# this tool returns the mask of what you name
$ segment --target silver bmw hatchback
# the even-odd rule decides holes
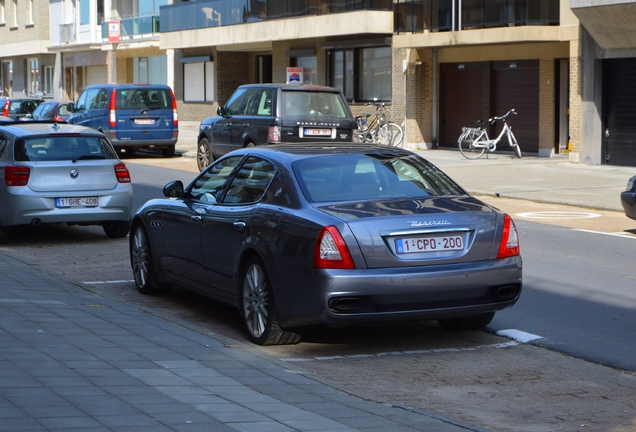
[[[65,223],[71,225],[101,225],[110,238],[125,237],[128,233],[132,207],[133,191],[129,172],[125,164],[121,162],[112,146],[103,134],[90,128],[53,122],[30,122],[12,123],[0,123],[0,168],[3,172],[3,179],[0,184],[0,244],[7,242],[12,227],[23,225],[37,225],[53,223]]]

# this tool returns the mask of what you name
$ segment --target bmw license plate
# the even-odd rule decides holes
[[[155,123],[155,119],[134,119],[134,123],[137,125],[154,125]]]
[[[429,252],[460,251],[464,250],[464,243],[463,236],[459,235],[453,235],[451,236],[428,237],[408,238],[409,239],[399,238],[395,240],[396,252],[400,254],[418,253]]]
[[[68,208],[73,207],[78,208],[93,207],[97,207],[99,203],[97,197],[78,197],[74,198],[56,198],[56,208]]]

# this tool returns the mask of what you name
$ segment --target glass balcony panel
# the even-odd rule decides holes
[[[421,0],[415,1],[405,1],[394,4],[394,26],[395,32],[419,32],[423,31],[425,27],[424,12],[424,2]]]
[[[238,24],[302,16],[318,15],[359,10],[393,10],[393,0],[206,0],[201,1],[176,3],[160,7],[161,27],[163,32],[177,31]]]
[[[484,19],[484,27],[501,27],[507,25],[508,21],[508,4],[507,6],[508,0],[492,0],[488,1],[484,1],[483,13]]]

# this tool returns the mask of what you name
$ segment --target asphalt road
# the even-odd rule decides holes
[[[164,296],[143,296],[135,290],[129,265],[127,239],[108,239],[98,227],[55,227],[21,230],[11,243],[1,248],[3,252],[101,295],[135,305],[143,310],[207,334],[221,334],[235,340],[236,347],[287,361],[342,389],[378,400],[411,406],[476,425],[492,431],[555,431],[592,430],[619,432],[636,430],[636,374],[600,365],[560,353],[557,347],[523,343],[482,331],[447,333],[434,323],[423,323],[388,326],[365,326],[336,329],[321,328],[309,329],[299,345],[278,347],[257,347],[248,343],[237,312],[177,287]],[[519,304],[496,317],[493,325],[505,327],[530,331],[527,325],[538,317],[546,326],[535,331],[550,341],[561,337],[547,332],[559,330],[551,322],[551,315],[563,313],[546,288],[540,288],[540,275],[557,271],[546,263],[567,261],[570,256],[559,256],[555,244],[575,228],[589,229],[589,220],[542,220],[555,226],[545,234],[555,243],[544,248],[545,256],[534,250],[537,246],[522,234],[544,230],[544,226],[517,214],[561,210],[556,206],[488,197],[495,205],[516,217],[522,236],[522,253],[526,250],[527,285],[536,286],[525,291]],[[124,160],[129,164],[135,184],[136,204],[160,193],[160,186],[173,179],[191,180],[197,172],[194,160],[189,158],[166,159],[141,154]],[[633,243],[633,225],[617,212],[597,212],[594,230],[626,234],[620,241]],[[594,327],[596,310],[586,308],[579,333],[592,335],[595,340],[610,343],[608,331]],[[581,253],[583,243],[601,246],[603,234],[593,234],[600,237],[582,238],[571,253]],[[574,303],[567,311],[571,314],[580,306]],[[521,315],[527,294],[529,308]],[[590,211],[565,207],[567,211]],[[537,261],[538,270],[534,271],[532,261]],[[533,312],[539,306],[544,312]]]

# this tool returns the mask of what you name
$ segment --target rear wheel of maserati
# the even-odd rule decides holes
[[[495,315],[495,312],[489,312],[471,316],[439,320],[438,322],[445,330],[452,331],[464,331],[478,329],[485,327],[492,321]]]
[[[259,259],[253,258],[246,264],[241,284],[241,312],[248,335],[251,341],[259,345],[270,345],[293,344],[300,342],[301,334],[296,330],[288,330],[280,328],[277,312],[269,278],[263,264]]]

